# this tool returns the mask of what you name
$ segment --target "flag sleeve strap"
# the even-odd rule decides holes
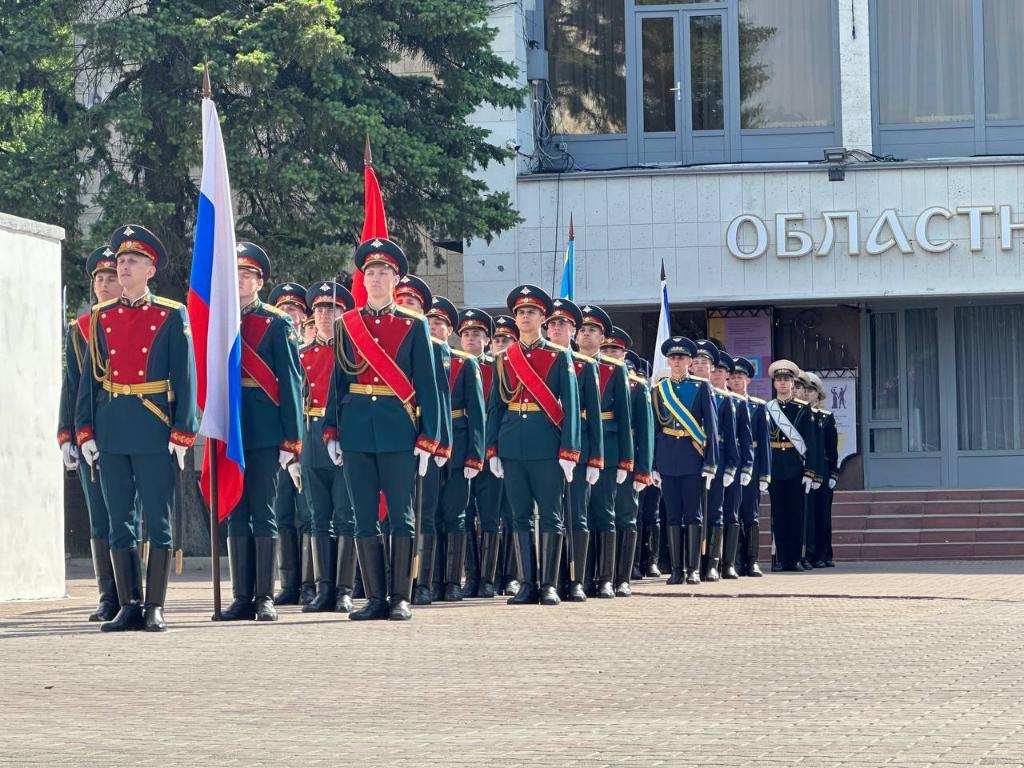
[[[451,456],[453,439],[452,434],[451,405],[451,393],[448,377],[448,368],[451,364],[451,355],[446,345],[438,345],[431,340],[430,344],[433,357],[436,380],[436,390],[438,394],[439,404],[438,408],[439,428],[438,444],[434,451],[437,455],[447,458]]]
[[[571,356],[571,352],[566,351],[562,353],[562,363],[552,366],[556,371],[558,386],[558,392],[563,414],[563,418],[561,426],[561,442],[559,458],[578,462],[581,450],[581,432],[580,403],[578,387]],[[600,424],[600,416],[595,419]]]
[[[613,381],[615,399],[614,410],[616,422],[618,426],[619,455],[620,460],[617,468],[632,471],[635,463],[634,448],[634,440],[630,407],[630,393],[627,368],[623,366],[617,366]]]
[[[284,441],[280,448],[298,454],[301,450],[302,428],[301,395],[301,366],[298,354],[297,339],[289,319],[280,318],[273,321],[273,356],[280,400],[279,405],[279,414]]]
[[[441,403],[434,366],[434,357],[426,319],[415,320],[407,337],[411,342],[412,380],[420,412],[419,423],[419,432],[415,446],[434,454],[440,444],[440,417]],[[443,388],[447,391],[447,385]]]
[[[170,357],[169,378],[171,390],[174,394],[174,401],[168,405],[172,409],[170,441],[180,445],[191,446],[194,441],[198,425],[198,417],[195,358],[188,318],[185,308],[180,306],[170,317],[175,319],[169,335]]]

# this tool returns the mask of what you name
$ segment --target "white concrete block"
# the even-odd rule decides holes
[[[630,224],[648,224],[652,222],[651,177],[638,177],[629,179],[628,187],[629,199],[628,215]]]

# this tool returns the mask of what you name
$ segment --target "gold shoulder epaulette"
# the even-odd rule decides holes
[[[750,401],[756,404],[760,404],[762,405],[766,404],[766,400],[753,396],[749,396]]]
[[[597,363],[596,359],[590,356],[585,354],[578,351],[573,350],[572,353],[573,358],[592,363]]]
[[[832,412],[823,408],[821,408],[815,409],[820,413],[824,415],[832,415]]]
[[[794,397],[792,401],[800,405],[804,405],[804,406],[808,405],[807,401],[802,400]]]
[[[720,394],[728,397],[732,394],[729,390],[716,387],[713,387],[714,391]]]
[[[600,361],[604,363],[615,365],[622,367],[625,366],[625,362],[609,356],[600,353],[599,357]]]
[[[494,353],[485,353],[479,358],[479,362],[485,364],[493,364],[494,360],[496,356]]]
[[[638,383],[644,384],[648,382],[646,379],[636,374],[637,373],[629,372],[629,379]]]
[[[709,379],[692,374],[688,374],[687,377],[690,380],[701,382],[709,383]]]
[[[410,308],[405,307],[400,305],[396,305],[396,311],[414,317],[418,319],[425,319],[425,315]]]
[[[563,351],[569,351],[569,349],[565,347],[546,339],[543,342],[547,345],[553,348]]]
[[[435,344],[443,346],[447,346],[447,341],[445,340],[438,339],[435,337],[431,336],[431,341]]]
[[[112,305],[118,302],[120,298],[113,298],[93,305],[92,304],[91,311],[97,311]]]
[[[727,390],[728,393],[732,398],[740,401],[745,400],[745,396],[739,393],[729,390]]]
[[[284,317],[289,317],[285,311],[273,305],[262,301],[262,307],[271,313],[277,316]]]
[[[452,355],[467,359],[476,359],[475,356],[461,350],[453,348],[451,348],[451,353]]]
[[[183,308],[184,304],[164,297],[154,295],[152,298],[152,302],[157,305],[173,309],[178,309]]]

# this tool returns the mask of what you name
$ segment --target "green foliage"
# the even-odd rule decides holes
[[[138,222],[154,228],[171,253],[171,266],[158,277],[160,291],[180,297],[187,281],[201,160],[199,96],[202,62],[209,62],[215,100],[222,120],[234,195],[238,236],[264,244],[275,263],[275,279],[315,280],[347,270],[362,221],[363,144],[368,132],[393,234],[418,259],[422,234],[440,239],[487,238],[512,226],[518,219],[506,194],[492,194],[467,172],[507,159],[507,150],[486,143],[486,131],[465,121],[479,107],[511,108],[521,104],[522,91],[508,85],[516,70],[490,51],[494,30],[486,26],[489,0],[150,0],[145,4],[129,0],[34,0],[0,5],[0,210],[63,225],[68,231],[66,277],[83,298],[80,257],[123,222]],[[399,61],[416,61],[424,74],[397,74]]]

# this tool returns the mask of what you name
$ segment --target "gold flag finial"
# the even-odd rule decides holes
[[[209,73],[208,63],[204,61],[203,70],[203,76],[201,94],[204,99],[210,98],[212,94],[212,88]]]
[[[368,166],[372,166],[373,164],[370,143],[369,133],[367,132],[365,135],[364,152],[364,164]]]

